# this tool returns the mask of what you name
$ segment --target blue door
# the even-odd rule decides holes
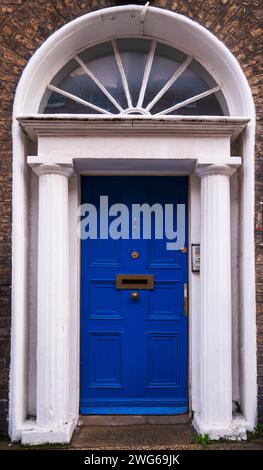
[[[142,239],[143,223],[142,217],[139,221],[133,218],[132,204],[147,204],[151,206],[156,203],[172,207],[173,213],[169,213],[176,231],[176,225],[178,217],[178,204],[185,207],[184,215],[185,233],[185,247],[187,247],[187,177],[135,177],[117,176],[113,177],[90,176],[82,178],[82,204],[87,203],[92,204],[97,210],[97,226],[91,230],[91,238],[82,240],[81,293],[81,328],[80,413],[85,414],[173,414],[186,413],[188,409],[188,320],[184,307],[184,291],[188,278],[188,253],[184,250],[167,250],[168,238],[157,239],[156,235],[154,214],[152,214],[150,239]],[[121,239],[108,238],[104,228],[102,234],[96,238],[94,232],[100,233],[100,225],[105,222],[106,212],[102,215],[100,196],[108,196],[108,207],[120,203],[126,205],[129,216],[129,225]],[[109,224],[120,215],[113,206],[112,213],[109,217]],[[132,239],[132,228],[137,234],[136,239]],[[139,224],[140,239],[135,226]]]

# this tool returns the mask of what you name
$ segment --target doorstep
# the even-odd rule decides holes
[[[190,418],[188,414],[184,414],[182,415],[173,415],[175,416],[167,415],[80,415],[79,421],[79,425],[90,426],[124,426],[143,425],[147,424],[158,425],[173,425],[186,424],[190,423]]]
[[[195,444],[195,437],[196,433],[190,423],[186,424],[164,424],[154,425],[150,424],[130,425],[115,425],[111,426],[93,425],[92,426],[84,425],[77,427],[73,435],[70,447],[71,449],[102,450],[119,450],[123,449],[127,450],[144,449],[167,449],[171,448],[175,445],[184,446],[191,444]]]

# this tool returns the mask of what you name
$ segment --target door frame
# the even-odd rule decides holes
[[[185,50],[199,59],[202,64],[212,72],[223,86],[223,90],[228,103],[231,118],[195,118],[191,129],[178,119],[182,137],[187,139],[195,133],[208,137],[206,153],[198,154],[199,145],[191,148],[194,160],[207,155],[211,164],[218,154],[213,143],[219,135],[235,135],[234,120],[238,126],[238,115],[251,121],[243,127],[241,151],[243,165],[240,174],[240,234],[239,247],[241,255],[239,270],[241,305],[240,319],[241,323],[240,339],[242,346],[240,369],[242,376],[240,383],[240,402],[246,424],[236,423],[236,428],[245,427],[252,430],[256,423],[257,408],[256,357],[255,248],[254,233],[254,172],[255,110],[251,90],[243,71],[235,58],[222,42],[202,26],[186,17],[165,9],[148,7],[145,19],[142,24],[142,6],[129,5],[97,10],[82,16],[70,22],[48,38],[28,62],[17,87],[14,104],[13,121],[13,200],[12,273],[12,331],[9,416],[9,431],[12,439],[34,444],[38,438],[39,443],[47,442],[47,437],[40,425],[27,419],[28,414],[35,414],[36,402],[35,390],[36,366],[34,362],[36,343],[35,326],[31,327],[31,319],[36,316],[35,284],[37,259],[36,244],[36,233],[28,227],[36,227],[37,210],[37,177],[31,174],[26,159],[30,148],[37,158],[35,164],[47,161],[48,147],[39,155],[37,148],[38,134],[42,127],[36,123],[39,107],[46,85],[55,74],[71,57],[88,44],[92,45],[112,37],[148,35],[179,49]],[[70,352],[70,377],[71,381],[69,415],[74,427],[78,419],[78,299],[78,271],[70,272],[72,325],[77,330],[69,346]],[[64,142],[69,130],[76,135],[78,127],[84,129],[87,124],[81,115],[67,124],[65,116],[56,121],[54,115],[43,119],[42,132],[53,138],[62,133]],[[192,408],[195,413],[200,409],[200,391],[198,387],[198,369],[194,358],[191,365],[191,386]],[[78,176],[69,179],[69,197],[70,213],[74,220],[78,203]],[[66,160],[65,153],[53,157],[53,163],[69,165],[76,156],[77,144]],[[191,207],[196,209],[199,195],[198,182],[191,175]],[[193,318],[193,332],[189,341],[195,357],[200,351],[197,338],[198,326]],[[69,259],[78,261],[78,245],[73,235],[74,228],[70,227],[71,251]],[[68,442],[71,436],[60,427],[52,435],[55,442]],[[90,118],[91,125],[87,135],[95,134],[99,125],[95,118]],[[221,155],[225,162],[230,156],[230,143]],[[193,284],[190,288],[190,306],[192,297],[198,295],[198,290]],[[167,134],[168,119],[163,119],[162,124]],[[127,120],[120,120],[119,125],[125,128]],[[193,238],[197,237],[196,227],[193,223]],[[106,125],[104,132],[115,132]],[[181,147],[182,155],[177,155],[178,159],[186,157]],[[212,422],[212,429],[217,429],[217,422]],[[49,147],[54,151],[56,140]],[[145,128],[152,125],[145,120]],[[154,146],[153,155],[158,156]],[[41,434],[36,436],[36,428]],[[84,152],[87,158],[87,145]],[[29,257],[32,263],[28,267]],[[33,167],[33,160],[28,162]]]
[[[189,243],[200,243],[200,180],[196,173],[196,169],[217,165],[234,169],[240,166],[242,158],[230,156],[230,140],[240,135],[246,127],[248,120],[244,118],[234,119],[225,117],[216,119],[199,118],[194,121],[190,118],[177,116],[167,120],[148,119],[129,117],[121,120],[121,124],[117,119],[76,120],[66,118],[58,119],[47,116],[19,117],[20,124],[31,139],[38,143],[38,156],[28,156],[28,164],[35,171],[44,165],[48,172],[58,168],[73,168],[76,174],[69,179],[69,215],[71,222],[69,235],[70,239],[69,263],[74,267],[70,272],[70,302],[72,314],[70,328],[72,332],[69,345],[70,355],[69,413],[73,430],[79,415],[79,365],[79,326],[79,266],[80,262],[76,215],[80,201],[79,196],[79,175],[89,174],[94,175],[100,174],[107,175],[117,174],[140,175],[188,175],[190,196],[189,205],[190,216],[189,221],[190,230]],[[189,409],[196,414],[200,407],[201,399],[199,385],[200,381],[199,358],[200,353],[198,315],[200,306],[198,274],[190,272],[189,285],[190,352],[189,357],[190,362]],[[33,196],[37,198],[38,187],[36,182]],[[25,443],[30,434],[25,431]],[[127,149],[129,146],[129,157],[125,159]],[[245,429],[242,421],[241,429]],[[87,155],[87,145],[90,151]],[[35,182],[36,177],[31,175]]]

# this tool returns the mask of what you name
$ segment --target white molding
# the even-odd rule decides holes
[[[148,119],[124,118],[80,120],[66,117],[59,120],[50,121],[49,117],[41,118],[31,118],[18,117],[20,124],[33,141],[37,140],[38,150],[38,156],[29,156],[27,160],[29,165],[36,165],[40,163],[66,164],[70,165],[82,158],[82,167],[85,172],[90,170],[91,159],[97,159],[97,166],[96,171],[103,171],[105,164],[104,159],[111,159],[111,170],[123,173],[126,169],[121,162],[126,161],[128,172],[133,167],[138,172],[140,165],[139,160],[145,160],[145,171],[151,171],[150,162],[155,160],[155,173],[158,159],[160,162],[159,171],[166,171],[166,160],[174,160],[174,170],[185,171],[181,164],[183,160],[198,160],[198,164],[227,164],[240,166],[241,159],[230,155],[230,139],[234,140],[246,127],[248,119],[229,118],[207,119],[188,119],[178,116],[167,119]],[[189,174],[189,165],[185,165],[186,174]],[[87,167],[83,168],[84,160],[87,160]],[[181,163],[177,169],[179,159]]]
[[[109,8],[84,15],[69,23],[50,36],[28,62],[17,87],[14,105],[13,138],[13,238],[12,291],[12,326],[9,427],[12,440],[19,440],[27,426],[26,417],[27,377],[27,296],[28,274],[27,270],[28,248],[28,172],[32,171],[26,165],[27,140],[24,132],[17,120],[18,116],[31,116],[37,113],[46,86],[61,67],[73,56],[86,47],[117,37],[139,37],[140,35],[169,44],[192,56],[202,64],[222,87],[231,115],[250,120],[244,132],[241,177],[240,275],[241,285],[241,318],[242,330],[241,345],[242,367],[241,394],[241,406],[245,416],[247,428],[253,428],[256,422],[256,400],[257,396],[256,369],[255,275],[254,234],[254,168],[255,112],[252,94],[245,76],[237,61],[224,44],[207,30],[186,17],[164,9],[148,7],[142,29],[141,16],[144,7],[130,5]],[[58,127],[55,131],[54,121],[64,117],[54,115],[50,120],[50,129],[54,126],[54,132],[58,132]],[[78,116],[78,128],[86,125],[87,117]],[[101,133],[103,127],[90,118],[93,128],[99,127]],[[198,359],[193,357],[191,367],[196,369]],[[203,126],[202,120],[194,118],[195,122]],[[141,116],[146,120],[144,124],[147,128],[147,116]],[[197,333],[193,329],[192,336]],[[120,119],[119,127],[123,126]],[[166,127],[169,122],[166,117]],[[140,131],[138,126],[138,140]],[[208,128],[203,132],[209,132]]]
[[[40,101],[44,93],[46,86],[59,69],[74,55],[86,47],[108,40],[114,37],[141,37],[141,16],[142,6],[129,5],[104,9],[84,15],[67,24],[51,35],[32,57],[22,76],[21,80],[18,86],[18,92],[14,107],[15,114],[21,112],[37,112]],[[145,18],[143,36],[165,42],[198,60],[216,79],[218,83],[223,85],[223,91],[230,109],[230,114],[255,116],[253,101],[252,95],[246,79],[237,61],[224,44],[206,29],[186,17],[164,9],[149,7]]]
[[[237,169],[231,165],[225,164],[220,165],[217,163],[218,164],[198,165],[195,171],[196,175],[200,177],[202,177],[208,175],[219,175],[231,177]]]
[[[192,135],[225,136],[230,136],[234,141],[246,127],[250,120],[248,117],[221,117],[199,116],[194,117],[190,116],[126,116],[118,116],[76,115],[72,116],[68,115],[45,115],[38,114],[34,115],[18,115],[16,118],[20,125],[32,140],[36,141],[39,136],[44,135],[55,136],[64,135],[90,135],[91,132],[95,134],[115,133],[114,135],[125,133],[138,135],[138,133],[151,134],[157,132],[161,134],[183,135],[191,133]]]
[[[49,163],[47,164],[44,160],[43,163],[38,162],[38,164],[34,165],[32,165],[32,170],[39,176],[43,175],[52,174],[64,176],[68,178],[73,175],[74,171],[72,167],[63,165]]]

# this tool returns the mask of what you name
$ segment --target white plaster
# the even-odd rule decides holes
[[[198,433],[203,435],[207,433],[211,440],[216,440],[224,438],[231,440],[247,440],[247,420],[241,415],[234,416],[228,426],[222,426],[215,424],[214,422],[212,426],[208,424],[204,423],[200,420],[200,415],[195,413],[194,417],[193,422],[195,428]]]
[[[144,158],[150,158],[152,159],[165,157],[168,158],[175,158],[180,153],[181,158],[197,158],[201,156],[209,157],[214,154],[215,159],[225,154],[230,154],[229,138],[216,138],[210,143],[211,149],[208,154],[208,145],[209,138],[197,138],[191,137],[189,146],[188,139],[183,136],[171,136],[151,135],[150,140],[148,136],[141,136],[139,139],[133,136],[122,135],[118,140],[118,145],[116,145],[116,136],[103,136],[103,146],[107,151],[107,158],[136,158],[141,151],[141,146],[145,148]],[[91,135],[89,138],[88,149],[87,146],[87,137],[74,138],[65,136],[60,139],[53,137],[44,137],[39,139],[39,157],[42,158],[48,155],[50,159],[64,158],[68,159],[76,157],[80,158],[86,156],[87,152],[95,158],[102,158],[103,152],[101,142],[101,137]],[[129,152],[126,151],[129,147]]]
[[[17,89],[14,106],[13,136],[14,140],[13,179],[13,269],[12,292],[12,331],[10,393],[10,433],[12,440],[22,439],[25,443],[27,405],[28,323],[28,230],[29,226],[28,197],[28,169],[25,158],[28,154],[26,146],[26,137],[16,120],[17,116],[37,113],[47,83],[68,60],[73,55],[85,47],[116,36],[140,36],[142,31],[140,19],[142,7],[130,6],[111,8],[84,15],[63,27],[48,39],[33,56],[23,74]],[[241,176],[240,275],[241,319],[242,326],[241,337],[242,350],[241,357],[241,408],[245,416],[247,428],[252,428],[256,422],[256,348],[255,293],[254,236],[254,125],[255,115],[252,95],[245,77],[237,61],[220,41],[208,31],[185,17],[163,9],[149,7],[143,25],[144,35],[166,42],[192,55],[203,64],[222,86],[232,116],[249,117],[251,121],[244,133],[243,163]],[[72,414],[78,413],[78,400],[76,371],[80,365],[76,364],[76,369],[72,376],[75,382],[72,387],[72,400],[77,400],[72,405]],[[61,435],[53,433],[54,442],[62,442],[58,439],[70,439],[70,432],[66,433],[60,429]],[[77,361],[77,339],[74,333],[71,346]],[[193,347],[198,341],[198,332],[193,324],[192,329]],[[195,366],[199,361],[192,359],[192,377],[197,377]],[[41,430],[35,442],[47,442]],[[192,398],[192,402],[198,403],[198,386]],[[74,312],[73,325],[79,313]],[[199,419],[196,412],[195,423]],[[76,309],[77,302],[75,297],[74,305]],[[75,258],[77,252],[75,243]]]
[[[60,425],[38,426],[33,420],[32,422],[28,421],[25,425],[22,432],[21,441],[22,445],[31,445],[29,446],[44,444],[65,444],[70,442],[72,435],[77,423],[73,419],[67,423]]]

